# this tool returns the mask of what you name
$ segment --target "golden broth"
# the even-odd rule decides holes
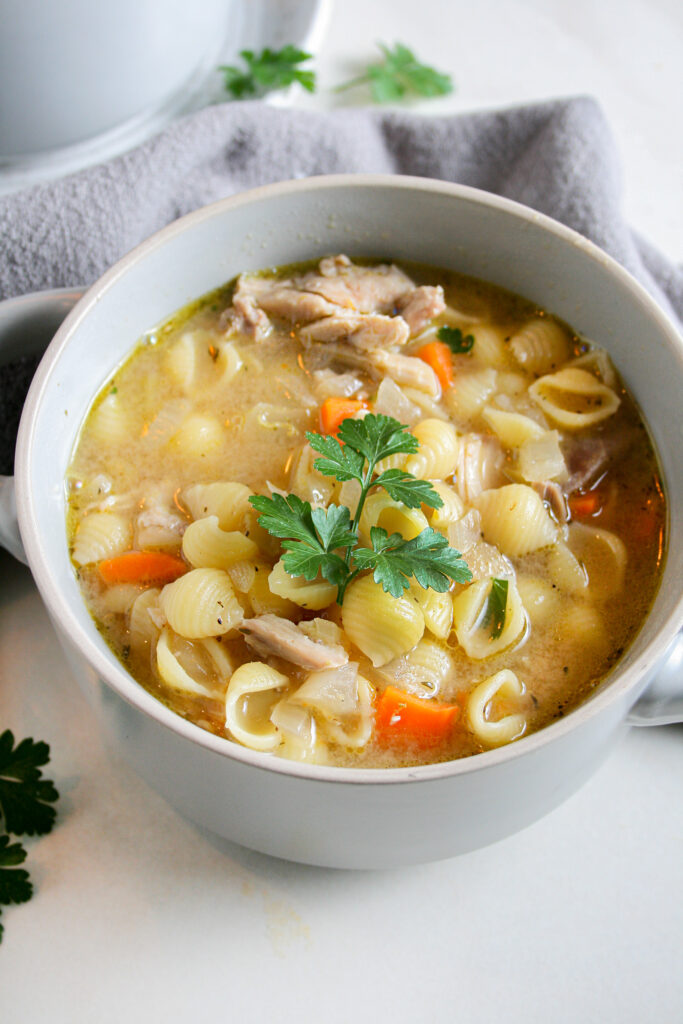
[[[543,727],[580,704],[612,668],[639,629],[656,591],[663,549],[665,507],[655,455],[636,408],[604,356],[542,310],[492,285],[431,267],[403,265],[412,282],[443,288],[445,306],[411,332],[399,355],[413,357],[445,324],[475,338],[471,352],[452,355],[453,383],[437,398],[370,363],[367,350],[346,340],[301,342],[301,322],[270,312],[266,340],[254,339],[254,325],[233,314],[234,282],[186,308],[145,337],[98,395],[83,427],[69,472],[69,538],[85,600],[108,643],[138,681],[174,711],[217,735],[246,740],[226,725],[226,697],[232,675],[241,665],[264,661],[280,674],[277,688],[241,693],[236,706],[249,744],[283,756],[357,767],[385,767],[459,758],[504,742],[487,725],[505,719],[522,723],[509,740]],[[365,401],[372,412],[384,378],[384,391],[417,423],[440,421],[457,436],[457,464],[441,479],[458,510],[437,526],[445,535],[472,540],[471,561],[482,580],[505,576],[518,596],[523,625],[504,650],[481,658],[468,656],[454,626],[442,623],[469,585],[453,584],[435,628],[425,627],[419,642],[380,665],[369,640],[357,646],[344,629],[344,611],[335,603],[314,611],[270,590],[268,579],[281,554],[280,544],[258,525],[256,512],[240,505],[227,532],[239,533],[257,546],[221,570],[245,620],[270,613],[304,624],[316,642],[341,646],[363,680],[364,698],[345,720],[291,700],[311,672],[276,652],[260,658],[237,625],[208,639],[177,635],[170,629],[154,581],[106,583],[99,569],[102,561],[136,547],[182,556],[185,529],[212,509],[190,488],[219,481],[240,483],[254,493],[293,492],[314,503],[342,502],[349,492],[311,468],[305,433],[319,428],[320,405],[337,383]],[[430,702],[457,706],[457,718],[445,737],[434,743],[375,735],[373,710],[388,684]],[[480,491],[542,496],[543,526],[554,539],[521,554],[508,554],[491,539],[500,533],[498,513],[488,509]],[[579,428],[562,426],[553,416],[603,406],[604,395],[566,390],[552,415],[528,389],[569,366],[619,398],[617,411],[596,424]],[[503,669],[514,673],[522,693],[499,689],[475,711],[473,692]],[[529,480],[545,453],[523,442],[543,437],[552,448],[554,494],[543,492],[543,481]],[[542,336],[547,323],[564,353],[559,361],[527,342],[528,324]],[[280,733],[269,717],[286,700],[286,725],[294,709],[304,723],[299,738]],[[299,281],[318,272],[314,264],[275,271],[276,278]],[[581,484],[582,468],[597,452],[605,457]],[[159,641],[175,666],[160,672]],[[198,684],[197,693],[177,685],[181,674]],[[380,317],[398,319],[397,306],[384,304]],[[305,625],[321,618],[333,624],[328,629]],[[532,468],[520,471],[524,452]],[[248,279],[268,283],[272,274]],[[500,491],[516,483],[524,491]]]

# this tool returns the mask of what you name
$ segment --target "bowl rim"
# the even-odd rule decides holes
[[[29,479],[35,438],[34,422],[54,369],[72,335],[106,291],[154,251],[191,228],[226,211],[297,193],[363,188],[431,193],[484,206],[534,224],[583,252],[588,260],[599,263],[644,307],[678,351],[683,372],[683,339],[672,320],[635,278],[612,257],[582,235],[550,217],[513,200],[466,185],[415,176],[384,174],[334,174],[277,182],[244,191],[203,206],[161,228],[129,251],[98,279],[76,303],[51,341],[30,387],[19,429],[16,459],[17,505],[22,537],[32,574],[48,610],[83,658],[119,697],[162,727],[218,756],[233,759],[255,769],[316,782],[350,785],[390,785],[431,781],[488,770],[527,756],[565,736],[632,693],[635,702],[651,668],[662,660],[683,625],[683,595],[635,661],[620,672],[618,663],[607,676],[608,682],[568,715],[517,741],[470,757],[424,765],[395,768],[351,768],[292,761],[245,747],[200,728],[169,709],[126,672],[113,653],[106,656],[82,627],[61,594],[35,524]]]

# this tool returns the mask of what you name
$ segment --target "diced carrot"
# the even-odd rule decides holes
[[[336,434],[343,420],[347,418],[352,418],[360,411],[368,408],[368,404],[365,400],[340,397],[328,397],[323,403],[320,410],[320,428],[322,434]]]
[[[584,492],[576,492],[570,495],[569,500],[569,505],[570,511],[573,517],[579,519],[594,517],[600,510],[602,506],[602,495],[598,490]]]
[[[98,568],[101,576],[108,584],[127,583],[143,584],[171,582],[188,571],[188,566],[181,558],[164,552],[132,550],[100,562]]]
[[[435,745],[447,738],[459,716],[460,708],[456,705],[449,705],[414,696],[390,685],[384,690],[377,702],[375,721],[376,736],[381,744],[386,745],[396,741],[412,742],[425,746]]]
[[[433,341],[426,344],[416,352],[417,357],[426,362],[435,372],[443,390],[447,390],[453,384],[453,368],[451,350],[448,345],[440,341]]]

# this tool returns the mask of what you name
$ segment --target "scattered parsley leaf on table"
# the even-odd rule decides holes
[[[0,735],[0,823],[4,831],[17,835],[40,835],[48,833],[52,828],[56,815],[55,809],[50,805],[58,799],[58,794],[52,782],[42,778],[41,766],[45,765],[49,759],[49,746],[43,742],[36,742],[29,738],[23,740],[14,747],[14,737],[9,729]]]
[[[395,419],[381,415],[369,414],[360,420],[349,418],[342,421],[336,437],[309,432],[305,435],[312,449],[324,457],[315,460],[314,466],[320,473],[340,481],[356,480],[360,485],[360,495],[353,519],[347,507],[332,504],[326,509],[312,507],[294,494],[250,497],[251,504],[260,514],[258,523],[274,536],[282,540],[284,568],[290,575],[312,580],[320,576],[337,586],[337,601],[341,606],[347,585],[362,571],[373,570],[375,581],[395,597],[400,597],[414,576],[421,586],[443,592],[449,588],[449,580],[468,582],[472,575],[460,556],[437,531],[427,528],[410,541],[397,534],[388,535],[384,529],[374,526],[370,532],[371,548],[358,548],[359,525],[366,497],[373,488],[382,487],[394,499],[413,509],[424,505],[437,509],[444,504],[431,483],[400,469],[388,469],[376,475],[377,465],[390,455],[415,453],[419,447],[418,439]]]
[[[0,907],[27,902],[32,896],[33,888],[27,871],[15,866],[23,863],[26,857],[26,853],[20,843],[10,843],[10,837],[6,834],[0,836]],[[2,940],[4,928],[0,922],[0,943]]]
[[[50,805],[58,799],[58,792],[51,781],[43,778],[41,768],[49,759],[49,745],[26,738],[16,745],[11,730],[5,730],[0,736],[0,907],[25,902],[31,898],[33,889],[28,872],[18,867],[26,858],[26,853],[21,843],[10,843],[10,835],[42,835],[51,831],[56,817],[55,809]],[[0,923],[0,942],[3,934],[3,927]]]
[[[262,96],[268,92],[283,88],[297,82],[310,92],[315,92],[315,72],[300,68],[299,65],[312,59],[312,55],[292,45],[287,45],[276,51],[266,47],[258,54],[247,49],[239,52],[247,68],[221,65],[218,69],[224,73],[224,88],[237,99]]]
[[[445,325],[440,327],[437,333],[438,339],[448,345],[454,354],[462,354],[470,352],[474,346],[475,340],[474,336],[470,334],[464,336],[460,328]]]
[[[372,98],[377,104],[401,101],[407,94],[430,98],[450,94],[454,88],[451,76],[421,62],[409,48],[397,42],[392,49],[383,43],[377,43],[385,59],[368,66],[365,73],[339,86],[337,91],[365,84],[369,85]]]

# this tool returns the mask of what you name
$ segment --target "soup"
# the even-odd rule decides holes
[[[461,758],[516,740],[566,714],[593,691],[635,636],[654,598],[663,556],[665,504],[656,461],[645,427],[607,355],[544,310],[493,285],[431,267],[358,262],[336,255],[311,264],[245,275],[188,307],[145,336],[97,397],[82,429],[68,474],[70,546],[83,594],[100,631],[130,673],[163,703],[202,728],[273,756],[344,766],[392,767]]]

